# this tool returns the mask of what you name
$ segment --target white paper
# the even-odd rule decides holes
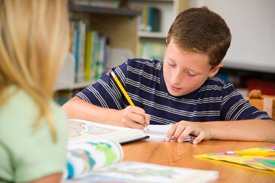
[[[173,124],[168,124],[170,125],[152,125],[146,126],[148,127],[143,130],[146,134],[150,136],[151,137],[145,140],[148,141],[165,141],[166,136],[167,132],[169,129]],[[188,141],[189,142],[193,140],[193,137],[188,136],[184,141]]]
[[[143,130],[143,131],[151,137],[145,140],[149,141],[165,141],[166,134],[169,129],[171,125],[170,124],[168,125],[152,125],[146,126],[148,127]]]

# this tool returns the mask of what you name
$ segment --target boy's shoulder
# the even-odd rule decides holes
[[[212,78],[208,78],[200,88],[194,92],[197,95],[195,96],[206,97],[221,97],[229,94],[235,91],[235,89],[232,83],[225,81],[217,77],[210,77]]]
[[[232,83],[227,81],[225,81],[217,77],[210,77],[212,78],[208,78],[206,81],[202,86],[199,91],[202,92],[209,91],[207,92],[211,91],[211,92],[215,91],[219,93],[222,92],[227,92],[225,93],[229,92],[229,93],[235,90],[235,89]]]
[[[126,62],[127,66],[130,66],[135,68],[139,68],[141,69],[145,67],[149,67],[157,69],[161,69],[162,67],[162,62],[158,60],[151,59],[137,58],[131,58],[133,59],[128,59]]]
[[[212,78],[208,78],[206,84],[209,85],[216,85],[221,87],[232,86],[234,85],[230,82],[229,81],[225,81],[217,77],[210,77]]]

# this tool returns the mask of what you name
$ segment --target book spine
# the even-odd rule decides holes
[[[84,74],[85,81],[90,81],[91,77],[91,71],[92,55],[92,32],[90,31],[89,30],[86,34],[86,42],[85,59],[85,67],[84,72],[85,70],[85,76]]]
[[[92,69],[91,70],[92,74],[92,78],[95,79],[96,77],[97,66],[98,58],[98,34],[100,34],[96,31],[92,31],[92,67],[91,65]]]
[[[78,70],[77,81],[80,82],[82,82],[84,79],[84,66],[85,56],[86,36],[86,24],[82,21],[81,20],[79,26],[80,30],[79,48],[78,52],[79,50],[79,56],[78,65],[79,63]]]

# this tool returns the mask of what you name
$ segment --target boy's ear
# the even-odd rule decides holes
[[[216,75],[221,67],[224,67],[222,66],[224,65],[220,64],[211,69],[208,75],[208,77],[212,77]]]

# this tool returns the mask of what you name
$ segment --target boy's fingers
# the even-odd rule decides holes
[[[193,141],[192,143],[194,144],[198,144],[199,143],[204,139],[205,135],[202,131]]]
[[[165,140],[168,141],[170,141],[172,138],[175,132],[177,125],[171,125],[168,131],[167,131]]]
[[[129,110],[132,114],[135,114],[133,118],[132,118],[135,122],[145,125],[149,125],[150,121],[150,115],[146,114],[144,110],[144,109],[141,108],[136,106],[128,106]]]
[[[149,114],[145,114],[145,119],[146,125],[150,125],[150,120],[151,118]]]
[[[140,124],[141,123],[131,122],[130,127],[131,128],[138,129],[142,129],[140,130],[144,129],[144,125]]]
[[[174,136],[175,139],[178,139],[181,135],[185,129],[186,127],[182,125],[178,125],[173,136]]]
[[[131,112],[145,116],[146,112],[145,114],[145,110],[139,107],[135,106],[127,106],[130,107]]]
[[[180,143],[184,141],[186,138],[187,137],[193,132],[193,129],[191,127],[187,126],[187,128],[186,126],[183,132],[182,132],[178,138],[178,142]]]
[[[134,122],[142,125],[146,124],[146,122],[144,118],[145,117],[141,115],[136,113],[129,113],[129,119]]]

